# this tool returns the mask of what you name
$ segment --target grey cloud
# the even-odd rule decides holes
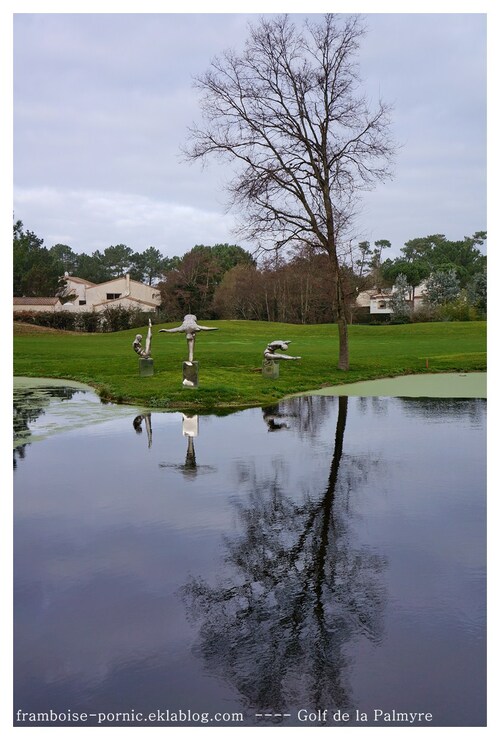
[[[229,171],[216,162],[205,168],[183,162],[179,153],[191,122],[199,118],[198,99],[191,80],[208,67],[211,58],[228,46],[243,46],[248,22],[258,17],[245,14],[165,14],[24,14],[16,16],[14,41],[15,103],[15,215],[51,245],[63,234],[74,249],[87,251],[120,242],[140,250],[151,244],[170,254],[186,251],[195,243],[233,240],[233,218],[225,215],[223,186]],[[437,230],[452,238],[486,227],[486,26],[484,14],[368,14],[368,32],[360,49],[361,72],[369,96],[393,102],[394,137],[403,145],[396,162],[395,181],[366,196],[358,221],[359,234],[373,234],[372,239],[388,238],[388,226],[395,244]]]
[[[46,188],[19,189],[17,197],[18,213],[31,212],[31,221],[25,226],[43,236],[46,246],[58,243],[69,244],[75,251],[89,253],[117,243],[123,243],[140,252],[152,244],[166,256],[183,253],[196,244],[224,243],[230,239],[234,224],[232,217],[213,210],[199,208],[188,203],[155,200],[136,193],[124,193],[111,191],[54,189]]]

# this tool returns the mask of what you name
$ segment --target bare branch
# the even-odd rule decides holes
[[[365,29],[359,16],[343,18],[328,13],[320,22],[306,22],[301,29],[287,15],[263,19],[252,27],[243,53],[228,51],[212,61],[210,69],[195,82],[202,95],[203,126],[191,128],[187,158],[203,161],[212,154],[241,166],[228,186],[232,206],[241,214],[241,234],[257,241],[282,246],[294,241],[319,245],[330,257],[337,277],[342,237],[352,223],[356,200],[361,192],[390,177],[394,147],[389,130],[389,107],[380,101],[372,111],[360,89],[356,54]],[[342,295],[338,294],[338,312],[342,313]]]

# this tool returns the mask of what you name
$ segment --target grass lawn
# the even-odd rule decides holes
[[[452,322],[381,326],[354,325],[349,328],[351,369],[347,372],[336,370],[338,342],[336,324],[309,326],[247,321],[204,321],[200,323],[220,328],[218,332],[202,332],[197,335],[195,357],[199,361],[200,385],[196,390],[182,387],[182,361],[188,357],[185,334],[158,334],[158,328],[173,328],[178,322],[153,326],[152,355],[154,362],[154,377],[139,377],[139,359],[131,347],[136,333],[146,334],[146,328],[103,334],[84,334],[51,330],[14,323],[14,374],[20,376],[64,378],[80,381],[95,387],[103,399],[152,407],[184,409],[188,411],[269,405],[287,395],[331,385],[416,373],[486,371],[486,322]],[[263,352],[268,342],[277,339],[292,340],[288,353],[303,357],[299,362],[281,362],[279,379],[264,379],[260,372]]]

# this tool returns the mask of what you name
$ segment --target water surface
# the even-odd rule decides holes
[[[151,412],[100,404],[93,392],[62,388],[37,392],[31,408],[24,388],[16,393],[18,432],[15,478],[15,712],[56,712],[64,725],[66,711],[88,713],[85,724],[131,725],[119,713],[143,725],[216,724],[251,726],[357,725],[410,724],[412,713],[421,713],[419,726],[482,726],[485,722],[485,400],[475,399],[354,398],[306,397],[288,399],[269,409],[251,409],[223,417]]]

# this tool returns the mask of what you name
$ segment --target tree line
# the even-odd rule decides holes
[[[188,294],[192,293],[202,310],[209,304],[214,289],[226,271],[238,263],[253,265],[255,261],[250,253],[237,245],[217,244],[213,246],[197,245],[183,256],[164,257],[158,248],[151,246],[140,253],[123,244],[112,245],[102,250],[97,250],[90,254],[74,252],[70,246],[58,243],[49,248],[44,246],[44,240],[29,230],[25,230],[22,221],[16,220],[13,229],[13,296],[44,296],[64,295],[65,285],[64,276],[66,272],[94,283],[101,283],[128,273],[132,279],[150,285],[155,284],[169,276],[171,290],[175,291],[180,304],[184,298],[189,303]]]
[[[390,292],[393,286],[397,285],[392,321],[484,318],[486,314],[486,258],[477,245],[484,243],[486,232],[479,232],[460,241],[449,241],[443,234],[409,240],[401,251],[402,257],[382,259],[383,250],[391,247],[389,240],[378,240],[372,248],[369,242],[360,242],[344,260],[339,269],[346,318],[349,323],[368,320],[367,310],[357,304],[357,297],[362,291]],[[325,253],[303,247],[286,260],[280,257],[264,260],[257,266],[239,265],[227,272],[214,294],[213,308],[215,317],[265,320],[309,324],[337,321],[337,311],[331,261]],[[426,281],[426,299],[423,309],[413,315],[412,306],[416,286]],[[415,257],[415,245],[419,245],[418,258]]]
[[[124,244],[111,245],[102,251],[96,250],[92,254],[75,253],[70,246],[58,243],[49,248],[43,246],[44,240],[29,230],[25,230],[21,220],[14,222],[13,251],[13,284],[14,296],[52,296],[61,291],[64,286],[62,279],[66,272],[94,283],[101,283],[129,272],[132,278],[150,285],[158,280],[166,270],[170,269],[181,260],[177,257],[169,258],[163,256],[159,250],[152,246],[141,252],[135,252]]]
[[[196,245],[182,256],[164,257],[158,249],[151,247],[140,253],[120,244],[89,254],[77,254],[67,245],[57,244],[50,248],[43,247],[43,239],[24,229],[21,221],[14,224],[14,295],[41,296],[64,294],[64,272],[95,282],[102,282],[127,273],[140,282],[157,285],[162,299],[161,315],[164,320],[176,320],[189,312],[207,318],[261,320],[308,324],[333,322],[337,320],[333,265],[324,251],[305,246],[284,254],[279,250],[271,257],[267,252],[259,261],[248,251],[235,244]],[[461,301],[477,308],[480,316],[486,313],[486,258],[479,248],[486,239],[486,232],[476,232],[473,236],[453,241],[440,234],[410,239],[395,258],[383,258],[384,251],[392,248],[389,240],[359,242],[345,257],[339,270],[348,322],[359,320],[361,311],[356,304],[356,297],[365,290],[381,291],[397,284],[401,299],[392,307],[398,315],[408,311],[408,300],[422,281],[427,280],[429,307]]]

